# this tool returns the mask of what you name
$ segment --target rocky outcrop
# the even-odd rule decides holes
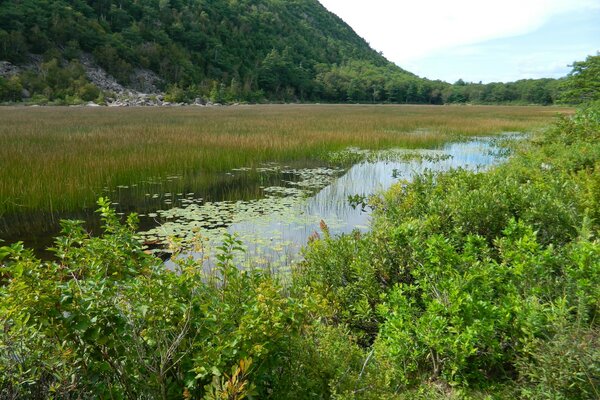
[[[21,68],[7,61],[0,61],[0,77],[7,78],[9,78],[20,73],[21,72]]]
[[[107,94],[105,101],[105,105],[112,107],[131,107],[154,106],[177,106],[186,105],[183,103],[172,103],[165,100],[165,94],[158,89],[164,84],[162,79],[152,71],[139,68],[135,69],[130,79],[131,83],[131,87],[125,87],[119,83],[103,69],[97,65],[91,55],[86,54],[81,57],[81,62],[86,72],[88,79],[95,85]],[[193,104],[198,105],[207,105],[203,99],[197,99]]]
[[[117,93],[123,93],[127,90],[111,76],[107,74],[104,70],[96,64],[91,55],[85,54],[81,56],[80,61],[85,70],[86,75],[93,84],[103,91],[107,91]]]
[[[105,93],[105,104],[100,104],[112,107],[171,106],[177,106],[188,105],[184,103],[173,103],[165,100],[165,94],[158,89],[163,86],[164,82],[159,76],[152,71],[140,68],[135,69],[130,78],[131,87],[125,87],[96,63],[92,55],[88,54],[82,54],[79,60],[85,71],[87,79]],[[43,60],[40,56],[30,55],[28,62],[23,65],[15,65],[7,61],[0,61],[0,77],[8,78],[28,70],[40,70],[40,66]],[[219,105],[198,97],[191,105],[202,106]],[[84,105],[91,107],[96,106],[96,103],[90,102]],[[23,98],[28,98],[31,94],[23,92]]]

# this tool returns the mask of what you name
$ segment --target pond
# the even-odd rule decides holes
[[[326,225],[332,234],[348,233],[356,229],[363,231],[368,229],[370,221],[369,209],[360,205],[363,198],[387,189],[393,184],[428,170],[443,171],[458,167],[473,170],[486,168],[503,160],[495,139],[479,138],[466,142],[449,143],[437,150],[406,150],[398,149],[373,152],[351,149],[345,151],[346,155],[354,155],[360,160],[348,168],[311,167],[295,168],[271,164],[255,168],[240,168],[229,173],[232,180],[244,182],[246,176],[261,177],[260,182],[269,183],[259,186],[259,196],[253,199],[206,201],[180,193],[178,204],[150,214],[160,224],[139,234],[149,251],[164,252],[165,244],[173,240],[188,249],[182,255],[204,259],[204,266],[208,271],[214,267],[214,255],[226,234],[235,234],[243,243],[244,252],[237,253],[235,261],[238,265],[265,268],[284,273],[301,255],[300,251],[310,236],[320,234],[322,224]]]
[[[349,149],[331,155],[330,163],[310,161],[298,161],[289,165],[271,163],[254,167],[240,168],[226,172],[150,179],[105,190],[104,195],[109,197],[120,216],[136,211],[140,216],[140,238],[147,250],[163,256],[169,255],[165,250],[171,237],[189,250],[184,254],[205,259],[205,268],[212,269],[215,252],[226,234],[236,234],[243,243],[244,252],[237,255],[236,262],[243,266],[252,265],[279,271],[285,270],[300,257],[300,251],[311,235],[321,232],[321,221],[326,224],[332,234],[347,233],[355,229],[368,230],[370,213],[360,205],[363,198],[388,188],[394,183],[411,177],[426,170],[441,171],[459,167],[471,169],[486,168],[502,160],[496,138],[476,138],[468,141],[449,143],[436,150],[418,150],[396,149],[377,151]],[[52,253],[46,251],[58,233],[58,220],[63,219],[82,219],[87,230],[95,234],[101,231],[98,216],[92,207],[75,212],[46,214],[34,212],[0,220],[0,237],[7,243],[22,241],[42,258],[53,258]],[[330,165],[345,165],[335,168]]]

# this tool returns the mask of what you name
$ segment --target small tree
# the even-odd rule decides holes
[[[572,66],[572,70],[569,74],[564,84],[561,98],[562,102],[578,104],[598,100],[600,100],[600,52],[593,56],[588,56],[585,61],[574,62]]]

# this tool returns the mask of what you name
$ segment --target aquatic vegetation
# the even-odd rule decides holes
[[[261,187],[261,196],[255,199],[247,200],[207,202],[191,200],[179,206],[170,207],[170,203],[152,215],[160,225],[140,233],[140,237],[148,250],[156,254],[165,254],[169,252],[169,243],[176,242],[179,248],[188,249],[184,253],[204,260],[204,267],[209,270],[213,267],[215,250],[228,234],[237,234],[245,251],[236,257],[235,262],[241,266],[259,266],[281,273],[288,270],[299,257],[300,249],[314,232],[319,231],[321,223],[326,223],[331,234],[343,233],[356,229],[367,230],[370,209],[366,203],[367,197],[387,188],[398,179],[409,179],[416,170],[485,167],[501,160],[489,154],[491,140],[483,138],[476,141],[454,143],[437,150],[406,150],[402,149],[372,150],[348,149],[343,151],[362,155],[362,161],[348,169],[332,168],[291,168],[273,163],[254,168],[238,168],[231,174],[254,173],[279,176],[281,180],[274,186]],[[198,248],[197,243],[201,237],[202,245]]]
[[[308,197],[329,184],[345,171],[339,169],[319,168],[297,169],[288,169],[273,164],[255,168],[262,173],[280,172],[286,176],[295,176],[298,180],[285,180],[281,182],[290,186],[271,186],[263,188],[264,197],[251,200],[208,202],[195,201],[182,207],[171,207],[152,214],[162,222],[158,227],[139,233],[140,239],[150,251],[160,254],[169,252],[168,243],[175,240],[180,248],[195,252],[197,257],[205,260],[204,266],[209,269],[213,267],[215,252],[225,238],[232,230],[239,236],[244,250],[235,261],[239,266],[251,264],[279,270],[290,267],[293,258],[298,252],[305,240],[295,240],[283,239],[281,231],[286,227],[291,230],[318,223],[321,216],[299,212]],[[243,168],[236,171],[250,171],[253,169]],[[203,245],[198,249],[198,239]]]
[[[556,112],[567,112],[568,109],[532,107],[457,107],[408,106],[260,105],[250,106],[211,108],[112,109],[66,108],[1,108],[0,116],[3,122],[0,131],[0,216],[41,211],[48,213],[93,209],[95,198],[105,194],[103,188],[113,189],[146,181],[145,186],[171,180],[174,192],[195,191],[212,178],[213,173],[224,173],[236,168],[255,167],[265,162],[287,163],[295,161],[324,159],[328,153],[352,146],[364,149],[403,148],[433,148],[460,136],[486,135],[508,131],[526,131],[545,125]],[[146,193],[139,189],[138,200]]]

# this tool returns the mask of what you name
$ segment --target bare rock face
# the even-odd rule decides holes
[[[0,77],[7,78],[9,78],[21,72],[21,68],[7,61],[0,61]]]
[[[118,94],[126,92],[126,88],[119,84],[113,77],[109,75],[100,67],[96,64],[91,55],[83,54],[80,59],[80,61],[85,70],[87,76],[90,81],[101,90],[113,92]]]
[[[92,56],[88,54],[84,54],[81,58],[81,62],[86,72],[88,79],[95,85],[102,90],[112,94],[106,100],[106,105],[113,107],[144,106],[156,106],[165,105],[162,103],[163,95],[158,88],[163,82],[161,78],[153,72],[149,70],[139,68],[135,70],[130,79],[132,83],[131,87],[127,88],[117,82],[115,78],[108,74],[99,66],[95,62]]]
[[[162,86],[164,82],[157,74],[150,70],[140,68],[136,68],[131,76],[130,75],[131,87],[135,90],[143,93],[147,93],[156,94],[161,93],[158,87]]]

